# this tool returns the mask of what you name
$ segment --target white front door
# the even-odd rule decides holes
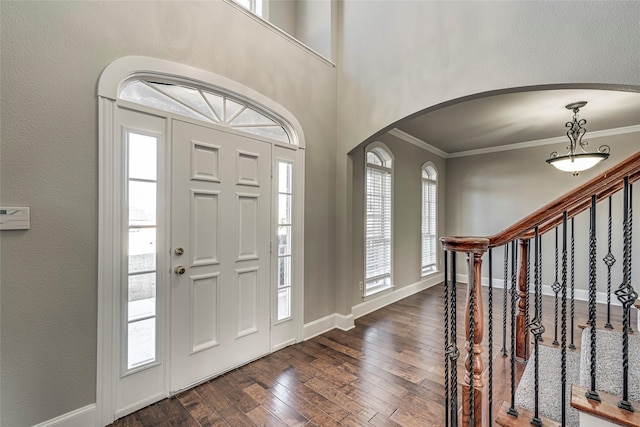
[[[171,217],[170,350],[170,391],[176,392],[268,353],[270,349],[270,331],[271,161],[271,145],[252,138],[179,121],[173,119],[172,142]]]

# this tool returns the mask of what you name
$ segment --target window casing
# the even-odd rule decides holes
[[[392,159],[389,151],[380,144],[376,144],[366,151],[365,197],[366,201],[365,224],[365,274],[364,297],[392,288]]]
[[[421,239],[422,243],[421,266],[421,275],[424,276],[437,271],[437,172],[434,166],[430,164],[425,164],[422,169],[422,210]]]

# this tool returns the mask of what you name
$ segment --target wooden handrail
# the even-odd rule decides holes
[[[501,246],[512,242],[516,239],[520,238],[520,261],[518,283],[519,297],[523,298],[527,291],[526,263],[529,258],[529,241],[533,236],[533,230],[537,227],[541,235],[561,224],[565,211],[570,219],[591,207],[591,198],[594,194],[598,201],[606,198],[622,189],[624,177],[628,177],[630,183],[640,179],[640,150],[634,154],[608,170],[551,202],[499,233],[488,237],[441,237],[440,241],[445,251],[466,253],[468,260],[469,278],[465,316],[466,349],[468,353],[465,363],[465,374],[462,393],[462,423],[467,426],[473,412],[474,425],[482,425],[484,417],[484,409],[483,396],[484,384],[482,380],[483,364],[481,356],[483,329],[483,304],[481,292],[481,274],[482,256],[489,248]],[[516,334],[517,340],[516,355],[523,356],[529,339],[525,326],[527,321],[526,307],[521,300],[516,318]],[[473,310],[470,309],[473,300]]]
[[[499,247],[546,223],[552,223],[562,216],[563,211],[573,211],[573,216],[588,208],[588,201],[593,194],[602,198],[620,189],[623,177],[629,176],[631,182],[640,178],[640,150],[634,154],[608,170],[542,207],[506,229],[488,238],[490,242],[489,247]],[[545,230],[553,228],[550,224]]]

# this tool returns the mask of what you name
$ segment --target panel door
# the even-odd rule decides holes
[[[268,353],[270,348],[269,326],[271,170],[271,145],[254,139],[175,120],[172,131],[171,272],[171,391],[175,392]]]

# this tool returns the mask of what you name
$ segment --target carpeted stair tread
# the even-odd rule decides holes
[[[561,419],[561,349],[545,346],[539,346],[539,414],[553,420],[557,421]],[[517,406],[533,411],[535,399],[534,366],[534,353],[528,360],[527,366],[517,389],[515,402]],[[579,382],[580,372],[580,353],[573,351],[567,350],[567,370],[566,401],[568,406],[571,398],[571,384]],[[566,425],[570,427],[579,427],[579,416],[576,409],[568,407],[566,415]]]
[[[622,333],[618,331],[596,329],[596,390],[619,396],[622,396]],[[640,334],[629,335],[629,372],[628,385],[629,399],[640,403]],[[582,334],[580,379],[578,383],[583,387],[590,387],[590,329],[585,329]]]

